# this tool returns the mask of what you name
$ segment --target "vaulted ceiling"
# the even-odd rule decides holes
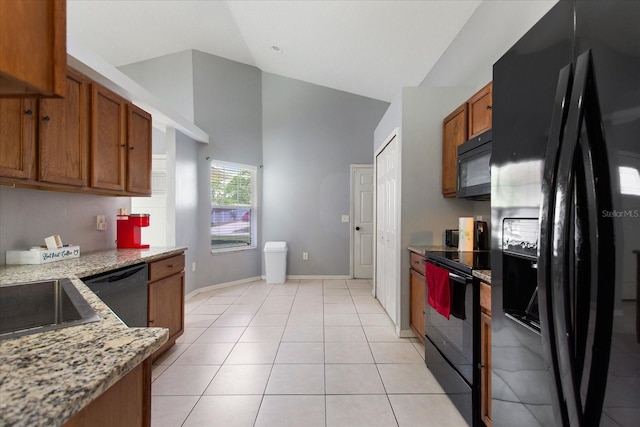
[[[115,66],[119,66],[189,49],[194,49],[257,67],[263,71],[390,102],[403,86],[418,86],[463,32],[483,2],[478,0],[419,1],[351,0],[229,1],[193,0],[68,0],[68,35]],[[515,11],[523,10],[532,16],[522,21],[520,35],[548,9],[553,2],[484,0],[491,3],[492,19],[503,23],[504,29],[489,22],[481,34],[459,49],[470,52],[493,48],[491,40],[505,31],[513,32],[514,21],[523,20]],[[514,3],[520,3],[520,8],[514,8]]]

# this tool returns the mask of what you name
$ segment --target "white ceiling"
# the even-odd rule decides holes
[[[456,37],[482,2],[477,0],[420,1],[350,0],[333,1],[327,0],[254,1],[170,0],[68,0],[68,37],[86,46],[115,67],[189,49],[194,49],[258,67],[263,71],[390,102],[403,86],[418,86]],[[275,45],[282,49],[282,53],[276,53],[270,48]],[[497,31],[490,24],[485,31]]]

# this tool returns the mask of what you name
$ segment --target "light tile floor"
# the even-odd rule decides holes
[[[467,425],[425,365],[423,348],[417,340],[398,338],[393,324],[377,300],[371,296],[371,283],[367,280],[296,280],[274,286],[261,281],[201,293],[185,303],[185,332],[173,348],[154,363],[152,390],[152,426],[297,427],[365,427],[420,426],[455,427]]]

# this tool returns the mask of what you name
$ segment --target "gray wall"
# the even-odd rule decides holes
[[[140,62],[119,67],[119,70],[126,74],[150,92],[162,99],[169,102],[171,107],[190,121],[194,121],[194,99],[193,92],[192,51],[188,50]]]
[[[353,163],[372,163],[371,143],[374,128],[387,107],[387,103],[262,72],[257,68],[197,51],[188,54],[174,54],[120,68],[157,96],[171,103],[181,103],[180,91],[191,91],[193,98],[194,123],[210,135],[210,144],[194,144],[181,135],[176,144],[176,174],[178,181],[176,188],[176,244],[190,246],[187,269],[191,271],[191,263],[196,261],[196,271],[187,285],[187,292],[203,287],[260,276],[263,272],[263,243],[268,240],[286,240],[289,244],[288,275],[349,275],[349,224],[340,222],[341,215],[349,213],[349,165]],[[208,232],[210,221],[210,190],[208,184],[211,159],[247,164],[258,167],[258,240],[256,249],[224,254],[211,254]],[[175,70],[180,67],[191,70],[193,88],[184,87],[190,80]],[[309,261],[301,261],[302,250],[310,253]],[[194,174],[196,184],[190,187],[186,179]],[[185,196],[196,188],[195,202]],[[191,64],[185,64],[185,58],[191,58]]]
[[[7,250],[16,250],[27,249],[31,246],[44,244],[44,238],[58,233],[65,244],[75,244],[80,246],[81,253],[99,249],[115,248],[116,232],[116,216],[118,208],[130,209],[130,197],[110,197],[29,189],[0,188],[0,264],[5,264],[5,255]],[[106,215],[108,226],[106,231],[96,231],[96,215]]]
[[[408,245],[439,245],[444,243],[443,233],[446,228],[457,228],[459,216],[472,216],[474,212],[474,201],[443,198],[441,191],[442,149],[442,120],[470,96],[472,92],[469,88],[437,88],[417,87],[403,89],[401,94],[393,101],[387,112],[375,130],[374,150],[378,150],[394,128],[399,127],[402,151],[402,159],[400,237],[401,241],[400,294],[398,298],[401,308],[399,330],[410,331],[410,291],[409,274],[410,266]]]
[[[198,287],[236,281],[261,275],[261,238],[258,234],[257,248],[245,251],[222,254],[211,254],[209,234],[211,209],[210,178],[210,160],[214,159],[252,165],[258,167],[258,196],[262,188],[262,179],[261,175],[262,151],[261,71],[257,68],[193,50],[193,55],[195,124],[210,135],[211,140],[210,144],[199,144],[197,153],[193,159],[197,168],[198,193],[197,197],[198,211],[197,221],[193,223],[198,229],[199,240],[197,250],[198,265],[197,272]],[[258,210],[258,221],[261,216]],[[179,185],[177,191],[182,191]],[[260,197],[258,202],[261,207]]]
[[[347,276],[350,271],[350,225],[341,221],[341,215],[350,213],[350,164],[373,164],[371,145],[374,129],[387,107],[387,103],[263,72],[262,76],[263,96],[263,182],[262,227],[264,241],[286,241],[288,245],[288,275]],[[310,253],[307,261],[302,261],[302,252]]]
[[[191,267],[195,261],[198,266],[198,253],[197,249],[201,236],[200,229],[196,225],[198,221],[198,202],[199,184],[197,178],[197,153],[199,143],[177,131],[175,147],[175,170],[176,182],[175,205],[175,246],[189,246],[185,254],[185,293],[188,294],[198,288],[197,278]],[[208,228],[204,228],[205,233]]]

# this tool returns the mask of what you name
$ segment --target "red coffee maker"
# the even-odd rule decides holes
[[[141,228],[149,226],[150,222],[150,214],[130,214],[128,215],[117,215],[117,248],[149,248],[149,244],[141,244]]]

